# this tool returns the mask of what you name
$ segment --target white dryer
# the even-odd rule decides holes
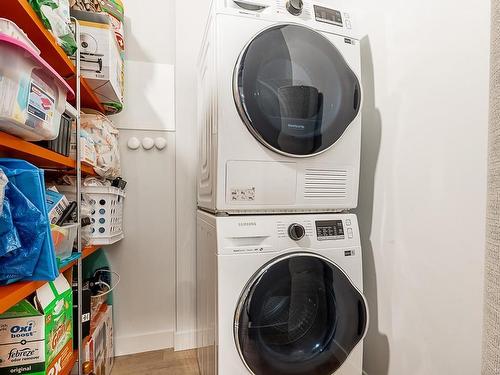
[[[359,178],[361,123],[360,45],[354,29],[355,20],[351,14],[334,5],[335,0],[326,5],[314,0],[214,0],[199,59],[199,119],[201,144],[198,193],[198,206],[208,211],[235,214],[253,212],[318,212],[347,210],[357,206]]]
[[[262,216],[214,216],[199,209],[197,221],[197,308],[198,356],[201,375],[361,375],[363,351],[362,342],[368,326],[368,308],[362,293],[362,257],[356,216],[349,214],[325,214]]]

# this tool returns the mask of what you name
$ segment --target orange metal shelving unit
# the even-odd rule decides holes
[[[5,286],[0,286],[0,314],[6,311],[11,307],[33,293],[46,282],[43,281],[30,281],[26,282],[20,282]],[[95,246],[90,246],[83,249],[82,254],[82,259],[87,257],[99,249],[101,247]],[[76,260],[61,268],[60,271],[62,273],[69,269],[76,264],[77,260]]]
[[[26,160],[41,168],[48,169],[56,169],[61,170],[74,171],[76,167],[76,161],[68,157],[59,154],[32,143],[28,142],[9,134],[0,131],[0,153],[7,153],[10,157],[14,157]],[[91,166],[86,165],[82,165],[82,174],[94,176],[96,174]]]
[[[79,100],[77,95],[75,108],[90,108],[104,113],[104,109],[99,100],[84,78],[80,77],[79,86],[77,80],[77,69],[74,64],[56,42],[54,37],[45,27],[32,8],[27,0],[0,0],[0,18],[6,18],[16,23],[36,45],[40,49],[42,57],[79,93]],[[4,132],[0,132],[0,156],[14,157],[26,160],[43,169],[59,171],[66,173],[77,174],[77,162],[69,158]],[[6,311],[11,307],[37,290],[46,281],[34,281],[32,282],[20,282],[5,286],[0,286],[0,314]],[[74,365],[82,354],[80,346],[80,351],[75,351],[70,364],[60,371],[62,375],[69,375]],[[79,288],[81,288],[81,261],[78,259],[61,268],[59,272],[65,272],[75,265],[78,265],[79,279]],[[99,246],[89,246],[81,249],[81,259],[88,257],[100,248]],[[96,174],[91,166],[81,164],[81,174],[95,176]]]

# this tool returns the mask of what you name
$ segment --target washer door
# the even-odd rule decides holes
[[[272,150],[288,156],[303,157],[319,154],[334,145],[358,114],[360,108],[361,94],[359,80],[350,68],[337,48],[326,38],[318,32],[303,26],[292,24],[284,24],[269,28],[259,34],[246,46],[239,59],[234,73],[233,90],[235,101],[241,117],[253,135],[264,145]]]
[[[325,258],[318,255],[307,253],[295,253],[278,258],[262,268],[247,285],[242,295],[235,315],[234,330],[236,344],[242,359],[247,367],[253,374],[264,375],[329,375],[334,373],[345,361],[350,353],[363,338],[367,328],[367,307],[364,297],[339,267]]]

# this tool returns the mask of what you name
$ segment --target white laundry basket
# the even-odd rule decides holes
[[[82,187],[82,192],[92,208],[91,211],[91,236],[89,245],[107,245],[112,244],[124,238],[123,223],[123,209],[125,196],[125,192],[119,188],[107,186],[103,187],[99,186]]]

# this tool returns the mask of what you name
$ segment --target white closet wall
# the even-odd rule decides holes
[[[200,0],[186,1],[178,0],[176,4],[176,93],[177,152],[176,156],[177,216],[177,295],[176,304],[177,308],[176,321],[175,350],[180,350],[192,348],[196,345],[195,339],[196,319],[196,202],[196,181],[198,161],[197,94],[197,72],[196,67],[199,50],[209,10],[210,0]]]
[[[480,374],[484,252],[485,244],[486,174],[488,115],[490,1],[473,2],[461,0],[381,1],[355,0],[367,38],[362,41],[363,59],[364,109],[360,205],[358,211],[364,247],[365,290],[370,306],[371,325],[365,347],[365,370],[369,375],[409,375]]]
[[[121,130],[120,143],[124,179],[128,181],[124,221],[126,236],[124,240],[107,250],[113,268],[122,275],[122,281],[115,293],[115,320],[116,354],[121,355],[172,347],[175,327],[175,113],[174,97],[175,27],[174,0],[153,0],[147,1],[126,1],[126,98],[124,112],[111,118]],[[141,147],[137,150],[129,150],[126,143],[132,136],[142,141],[146,137],[153,139],[159,137],[167,140],[167,148],[162,151],[155,148],[148,151]]]

